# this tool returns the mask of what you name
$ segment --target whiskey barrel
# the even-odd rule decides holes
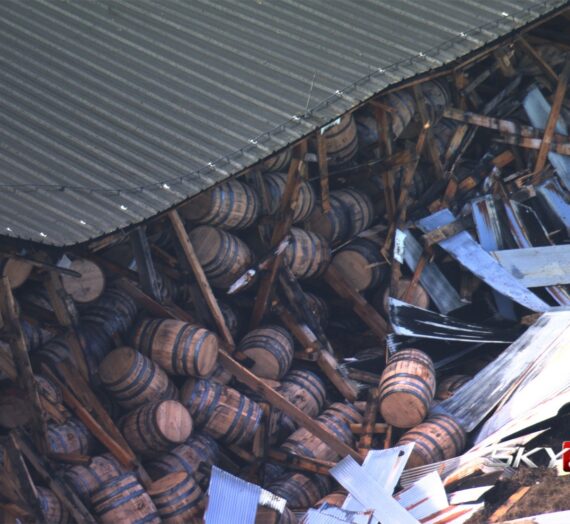
[[[317,318],[320,324],[323,329],[327,327],[329,318],[329,311],[328,306],[325,300],[321,297],[313,293],[305,292],[304,294],[307,303],[310,309]]]
[[[161,520],[157,510],[152,500],[143,487],[132,473],[125,473],[107,482],[93,494],[91,500],[95,515],[101,524],[115,524],[125,522],[141,524],[160,524]]]
[[[292,157],[292,148],[286,148],[278,153],[271,156],[263,162],[263,172],[269,172],[284,171],[288,167]]]
[[[15,258],[5,258],[0,261],[0,275],[8,278],[11,289],[15,289],[23,285],[29,277],[34,267],[28,262],[24,260]]]
[[[235,236],[223,230],[209,226],[200,226],[193,229],[189,235],[197,256],[211,285],[218,288],[226,289],[254,263],[254,257],[248,246],[241,240]]]
[[[77,454],[90,455],[95,447],[95,441],[92,435],[81,421],[74,419],[70,419],[64,424],[57,425],[53,424],[48,424],[47,439],[49,452],[56,454]]]
[[[239,338],[243,322],[242,314],[241,316],[234,306],[226,301],[218,300],[218,304],[221,311],[223,317],[232,337],[235,339]]]
[[[330,202],[330,211],[325,214],[320,205],[316,206],[308,218],[307,229],[322,236],[332,244],[342,243],[349,238],[350,231],[351,227],[349,222],[349,218],[343,203],[336,194],[336,191],[331,191],[329,200]]]
[[[40,401],[47,418],[55,423],[70,419],[72,415],[63,403],[63,395],[61,390],[51,379],[39,374],[35,374],[34,377],[37,385]]]
[[[67,469],[64,474],[65,479],[70,483],[79,497],[85,504],[89,504],[93,494],[107,482],[126,472],[124,468],[110,455],[93,456],[88,466],[80,465],[74,465]]]
[[[301,509],[310,508],[324,496],[332,490],[332,483],[329,477],[322,475],[298,473],[290,473],[268,486],[267,490],[274,494],[287,500],[287,504],[290,508]]]
[[[356,124],[352,115],[346,115],[340,118],[340,122],[326,130],[323,136],[325,144],[329,166],[333,167],[337,167],[347,163],[355,156],[358,150],[358,140]]]
[[[82,308],[80,313],[80,317],[83,324],[94,324],[110,336],[117,334],[125,337],[130,330],[138,311],[138,307],[135,301],[131,297],[121,290],[116,288],[110,288],[105,291],[97,301]]]
[[[387,365],[382,374],[379,389],[379,411],[385,421],[389,424],[399,428],[411,428],[423,421],[429,411],[435,392],[435,372],[432,360],[428,355],[419,350],[410,348],[398,351],[390,358]]]
[[[37,488],[38,500],[40,508],[44,518],[44,522],[48,524],[67,524],[70,520],[69,513],[52,490],[39,486]]]
[[[174,400],[161,400],[148,403],[126,414],[119,422],[120,428],[126,440],[135,452],[145,456],[155,456],[182,443],[190,436],[193,426],[192,418],[184,405]]]
[[[362,419],[360,412],[353,406],[347,403],[333,403],[330,407],[323,412],[317,419],[318,422],[332,433],[340,440],[350,446],[353,442],[353,435],[349,425],[352,423],[360,423]],[[293,433],[285,442],[281,447],[288,452],[318,459],[334,461],[339,459],[339,454],[317,437],[304,428],[300,428]]]
[[[138,324],[133,334],[133,347],[148,357],[169,373],[177,375],[188,375],[202,377],[210,375],[216,364],[219,346],[216,335],[212,332],[199,326],[178,320],[166,319],[145,319]]]
[[[269,325],[250,331],[239,343],[238,350],[247,356],[254,363],[249,368],[251,372],[262,378],[277,380],[281,379],[287,372],[292,364],[294,352],[294,342],[292,337],[284,328],[274,325]]]
[[[262,178],[267,191],[268,201],[267,206],[264,212],[267,215],[274,215],[279,209],[285,190],[287,174],[283,173],[269,173]],[[314,209],[316,198],[314,190],[309,182],[302,180],[299,187],[299,191],[293,215],[293,223],[297,223],[308,217]]]
[[[203,489],[207,489],[209,481],[209,473],[205,471],[204,466],[207,468],[218,463],[220,455],[219,445],[211,436],[201,433],[195,433],[184,443],[177,446],[168,452],[154,459],[146,464],[146,468],[153,481],[171,473],[185,471],[194,476]]]
[[[156,507],[161,519],[164,524],[184,524],[192,522],[202,511],[204,497],[202,491],[194,478],[185,471],[170,474],[152,483],[148,490],[150,496]]]
[[[466,433],[456,421],[450,416],[442,414],[430,415],[427,420],[405,433],[400,439],[397,445],[402,445],[410,443],[414,443],[414,447],[408,460],[406,468],[410,468],[417,467],[449,459],[459,455],[464,449],[466,442]]]
[[[334,256],[331,263],[344,277],[349,284],[358,292],[372,288],[379,284],[385,273],[384,267],[380,266],[384,262],[380,254],[380,246],[370,240],[362,238],[356,238]]]
[[[347,492],[343,490],[338,490],[328,494],[322,498],[316,503],[316,507],[319,507],[326,503],[326,504],[341,507],[344,503],[347,497]]]
[[[432,125],[436,124],[440,119],[443,114],[444,109],[449,106],[451,100],[451,96],[447,86],[441,79],[435,79],[421,84],[421,88],[424,98],[429,120]]]
[[[437,388],[435,398],[438,400],[444,400],[453,396],[458,389],[465,384],[471,380],[471,376],[466,375],[456,374],[447,377],[443,379],[437,384]]]
[[[433,128],[434,143],[439,154],[439,156],[443,158],[447,150],[453,136],[458,126],[457,122],[445,119],[444,119],[439,122]]]
[[[194,223],[220,227],[224,229],[244,229],[252,225],[257,219],[260,207],[258,195],[252,187],[239,180],[229,180],[192,198],[189,203],[181,207],[179,211],[182,217]]]
[[[357,189],[348,188],[340,190],[334,191],[334,197],[340,201],[348,218],[348,238],[351,238],[368,228],[371,224],[374,218],[374,206],[369,196],[365,193]]]
[[[258,506],[257,512],[255,516],[254,524],[274,524],[277,522],[280,524],[298,524],[298,520],[293,512],[286,506],[280,515],[276,510],[269,507],[262,506]]]
[[[243,444],[252,440],[261,421],[262,411],[258,404],[246,396],[231,388],[211,381],[189,378],[181,389],[181,400],[195,419],[197,425],[204,432],[226,444]]]
[[[429,307],[430,300],[429,296],[420,283],[417,283],[406,302],[415,306],[425,309]],[[388,287],[387,289],[378,291],[375,295],[372,301],[373,304],[378,310],[383,312],[387,315],[389,315],[389,306],[390,290]],[[396,298],[400,300],[404,300],[406,292],[410,284],[411,280],[407,278],[403,278],[398,281]]]
[[[326,390],[323,381],[316,375],[310,371],[304,370],[292,370],[283,379],[277,390],[294,405],[312,418],[316,417],[322,410],[326,400]],[[276,428],[280,433],[287,435],[293,432],[297,428],[297,424],[288,416],[278,410],[277,415]]]
[[[81,277],[75,277],[64,274],[61,278],[63,287],[68,294],[72,297],[75,302],[83,304],[89,303],[98,299],[102,294],[105,288],[105,276],[101,268],[94,262],[84,259],[74,259],[69,266],[69,269],[74,271],[80,273]]]
[[[147,357],[131,348],[127,347],[121,347],[114,350],[106,356],[99,367],[99,375],[103,386],[117,402],[121,406],[128,409],[134,408],[153,400],[173,399],[178,400],[178,391],[167,375],[164,370]]]
[[[297,228],[291,228],[291,243],[286,247],[284,258],[286,263],[290,268],[294,275],[299,279],[305,279],[318,276],[323,273],[330,261],[331,254],[328,242],[321,236],[315,233]]]

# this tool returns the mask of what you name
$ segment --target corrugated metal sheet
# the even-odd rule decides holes
[[[104,0],[81,1],[36,0],[31,2],[0,1],[0,234],[58,245],[67,245],[87,240],[146,219],[224,179],[276,151],[322,125],[391,84],[445,64],[567,3],[562,0],[368,0],[271,0]]]

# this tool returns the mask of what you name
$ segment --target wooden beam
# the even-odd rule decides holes
[[[303,162],[293,158],[289,167],[286,183],[277,218],[278,221],[273,231],[271,239],[271,248],[276,248],[285,238],[289,234],[292,224],[294,208],[297,202],[301,180],[300,171]],[[264,316],[273,290],[276,277],[281,266],[285,251],[281,251],[275,256],[270,264],[270,269],[263,275],[255,301],[250,320],[249,329],[252,330],[258,327]]]
[[[267,385],[256,376],[240,364],[227,353],[222,350],[219,354],[219,359],[221,363],[238,381],[247,386],[276,408],[281,410],[296,422],[325,443],[336,452],[343,457],[350,455],[361,464],[362,457],[353,449],[340,440],[333,434],[328,431],[316,421],[290,402],[279,393]]]
[[[381,158],[383,151],[386,157],[391,157],[393,153],[392,143],[390,135],[390,125],[388,115],[388,111],[381,107],[375,106],[375,114],[377,127],[379,154]],[[384,193],[386,204],[387,215],[389,222],[395,218],[396,206],[394,188],[394,178],[392,169],[385,169],[382,173],[384,184]]]
[[[538,153],[534,171],[533,183],[538,183],[540,180],[540,174],[544,168],[549,150],[553,134],[556,126],[567,89],[568,79],[570,72],[570,55],[567,55],[565,64],[560,76],[553,99],[552,105],[545,129],[542,143]]]
[[[324,274],[324,279],[331,288],[342,298],[348,301],[357,315],[361,318],[376,336],[382,341],[384,340],[388,331],[388,327],[385,321],[373,307],[367,302],[365,298],[348,284],[341,273],[332,265],[329,265]]]
[[[235,345],[234,341],[205,274],[178,213],[175,209],[168,213],[169,217],[186,258],[192,269],[196,278],[198,284],[211,312],[219,332],[226,344],[233,349]]]
[[[318,129],[316,133],[317,143],[318,160],[319,170],[319,176],[321,192],[321,205],[324,213],[328,213],[331,209],[330,205],[329,188],[329,175],[327,153],[325,137]]]
[[[375,387],[369,391],[361,429],[360,438],[358,444],[358,452],[365,458],[372,446],[372,441],[378,413],[379,395],[379,387]]]
[[[0,277],[0,314],[4,323],[4,330],[9,339],[9,346],[19,385],[25,392],[32,405],[32,431],[37,448],[45,452],[47,445],[47,424],[37,385],[29,358],[26,340],[18,316],[14,299],[8,277]]]
[[[144,228],[140,226],[130,232],[129,236],[136,263],[140,284],[145,293],[159,300],[161,297],[159,279],[152,257],[151,249]]]
[[[547,152],[553,152],[568,156],[570,155],[570,140],[564,143],[560,143],[553,141],[549,144],[544,145],[544,141],[540,138],[532,138],[522,137],[515,135],[509,135],[494,139],[495,142],[515,145],[529,149],[534,149],[539,150],[544,147],[546,148]]]
[[[299,455],[285,452],[279,449],[270,449],[267,455],[268,462],[284,466],[289,469],[305,472],[326,475],[328,475],[330,469],[336,466],[336,462],[327,461]]]
[[[528,42],[522,35],[516,40],[516,44],[533,60],[546,76],[551,87],[556,86],[559,80],[557,75],[549,64],[544,61],[544,60],[532,46]]]
[[[60,325],[66,328],[67,334],[67,342],[70,347],[72,357],[77,368],[85,380],[89,381],[89,372],[83,349],[83,346],[78,333],[78,315],[73,301],[63,287],[61,277],[58,273],[51,271],[48,275],[45,285],[53,310]]]

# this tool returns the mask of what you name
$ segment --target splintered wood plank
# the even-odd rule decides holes
[[[360,454],[365,458],[372,446],[372,442],[378,413],[379,395],[379,387],[375,387],[369,391],[361,429],[359,442],[357,447]]]
[[[324,279],[331,288],[342,298],[348,301],[357,315],[362,319],[371,330],[380,340],[384,340],[388,331],[388,327],[386,322],[372,306],[367,302],[365,298],[348,284],[341,273],[332,265],[329,265],[324,274]]]
[[[168,215],[185,256],[193,271],[203,296],[208,305],[220,334],[228,346],[232,348],[235,347],[235,343],[223,316],[216,298],[214,295],[203,269],[199,261],[183,223],[177,211],[172,209]]]
[[[78,315],[73,301],[63,287],[61,277],[57,272],[51,271],[48,275],[45,285],[54,312],[58,321],[63,327],[67,328],[67,341],[70,347],[72,357],[78,370],[85,379],[88,380],[89,373],[81,341],[79,337],[77,329],[78,323]]]
[[[268,451],[267,457],[269,462],[285,466],[287,468],[304,472],[327,475],[330,469],[337,464],[334,462],[312,458],[286,452],[279,449],[272,449]]]
[[[4,322],[4,331],[8,334],[10,341],[9,346],[18,381],[32,405],[32,429],[35,443],[42,452],[46,447],[47,425],[43,407],[29,357],[26,340],[19,320],[14,299],[8,277],[0,277],[0,315]]]
[[[431,123],[429,120],[424,96],[419,85],[415,85],[413,88],[414,95],[423,126],[427,129],[427,136],[426,136],[429,155],[435,171],[436,177],[441,179],[444,178],[444,172],[439,153],[435,144],[431,127]]]
[[[294,208],[297,202],[301,180],[300,173],[301,168],[304,163],[296,158],[293,158],[289,167],[287,178],[283,195],[277,216],[278,221],[273,231],[271,239],[271,248],[277,247],[285,238],[289,234],[292,224]],[[276,277],[281,266],[285,252],[282,251],[274,256],[269,269],[263,276],[255,300],[249,327],[251,330],[257,328],[261,322],[265,314],[269,301],[271,295],[273,291]]]
[[[516,504],[525,496],[530,489],[531,486],[525,486],[521,487],[507,499],[508,500],[498,508],[493,513],[489,518],[488,523],[497,523],[502,521],[506,515],[511,509]]]
[[[146,293],[155,298],[160,298],[160,286],[156,269],[152,257],[151,249],[145,232],[143,227],[136,227],[129,235],[132,248],[136,263],[137,270],[142,288]]]
[[[317,140],[318,163],[319,167],[319,176],[321,192],[321,204],[323,212],[328,213],[330,209],[329,175],[326,142],[323,134],[318,129],[316,134]]]
[[[568,79],[570,72],[570,59],[567,55],[564,67],[560,75],[553,99],[551,110],[547,121],[541,146],[539,150],[534,170],[533,182],[537,184],[540,180],[540,174],[544,168],[555,128],[557,124],[561,109],[567,89]]]
[[[535,138],[523,137],[515,135],[507,135],[494,140],[495,142],[516,145],[529,149],[536,149],[540,150],[543,145],[543,140],[540,138]],[[553,140],[548,147],[548,152],[553,152],[568,156],[570,155],[570,143],[566,137],[566,142],[558,142]]]

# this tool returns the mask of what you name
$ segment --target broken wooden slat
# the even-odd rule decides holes
[[[514,493],[500,506],[493,512],[489,518],[488,523],[497,523],[502,521],[506,515],[514,505],[518,503],[527,493],[530,489],[531,486],[522,486]]]
[[[185,256],[193,271],[203,296],[206,301],[211,312],[219,332],[226,343],[231,349],[235,346],[233,338],[231,334],[204,272],[195,252],[180,216],[176,210],[171,210],[168,215]]]
[[[441,179],[444,178],[444,173],[443,168],[437,147],[436,147],[431,128],[432,123],[429,121],[427,109],[425,103],[425,99],[419,85],[415,85],[413,88],[414,95],[419,115],[420,115],[422,124],[427,131],[426,139],[428,150],[434,169],[436,177]]]
[[[336,463],[295,454],[289,453],[279,449],[270,449],[267,454],[267,458],[269,462],[281,465],[291,469],[311,473],[327,475],[330,469],[336,465]]]
[[[326,142],[322,131],[317,130],[316,134],[319,172],[319,176],[321,192],[321,204],[323,212],[326,213],[330,212],[329,179],[328,161],[327,154]]]
[[[368,452],[372,447],[373,434],[375,433],[376,420],[378,413],[379,393],[380,395],[379,387],[371,389],[368,394],[368,397],[361,427],[360,436],[357,447],[360,454],[365,458]]]
[[[545,62],[538,52],[533,48],[523,36],[521,36],[515,41],[521,49],[528,54],[537,65],[545,74],[549,82],[551,87],[556,86],[559,80],[558,75],[554,71],[549,64]]]
[[[8,277],[0,277],[0,314],[4,323],[4,330],[10,339],[9,347],[20,385],[26,394],[32,405],[32,429],[35,443],[41,451],[46,450],[47,424],[38,389],[29,358],[27,344],[18,316],[14,299]]]
[[[534,138],[522,137],[515,135],[508,135],[498,139],[493,140],[498,143],[503,143],[515,145],[526,148],[539,150],[543,145],[543,140],[540,138]],[[547,147],[547,152],[554,152],[563,155],[570,156],[570,142],[561,143],[552,141]]]
[[[160,300],[160,286],[156,269],[152,259],[151,249],[145,231],[141,225],[132,231],[129,235],[133,252],[135,258],[137,270],[142,289],[149,295]]]

